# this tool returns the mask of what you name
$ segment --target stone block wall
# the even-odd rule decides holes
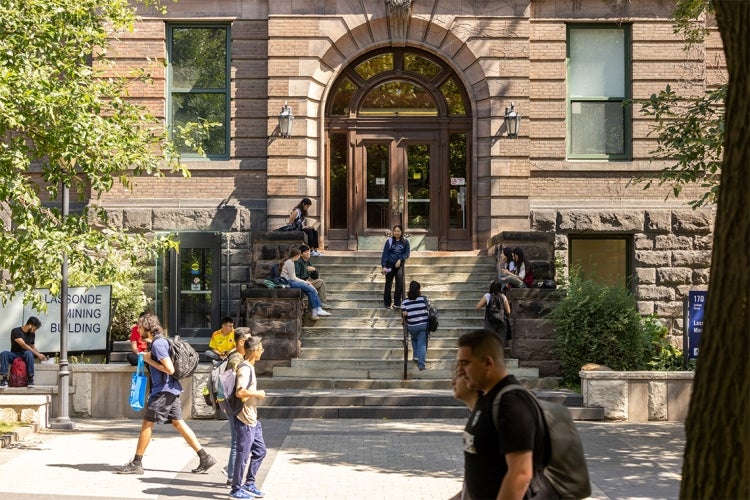
[[[541,377],[554,376],[559,376],[561,363],[553,351],[553,329],[551,323],[543,317],[553,308],[556,297],[553,290],[535,288],[509,289],[507,295],[511,305],[513,338],[510,344],[512,358],[518,359],[521,367],[537,367]]]
[[[530,225],[532,230],[554,235],[554,261],[563,265],[556,272],[566,274],[569,268],[569,236],[594,234],[620,236],[625,235],[632,239],[631,267],[633,274],[633,292],[636,296],[639,312],[644,315],[655,314],[670,332],[672,343],[681,348],[683,328],[683,303],[690,290],[705,290],[708,286],[710,270],[715,212],[711,209],[694,210],[688,209],[632,209],[610,210],[569,209],[565,210],[536,210],[531,213]]]

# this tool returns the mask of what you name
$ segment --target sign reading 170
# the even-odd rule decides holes
[[[687,305],[685,315],[685,324],[686,326],[684,340],[684,347],[688,359],[697,358],[699,353],[699,346],[700,340],[703,330],[705,306],[707,295],[707,291],[690,291],[688,297]]]

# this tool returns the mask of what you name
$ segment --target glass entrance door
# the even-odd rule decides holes
[[[179,249],[170,251],[157,267],[160,284],[157,282],[157,312],[171,335],[180,335],[184,337],[209,337],[213,331],[219,328],[220,309],[221,243],[220,235],[213,233],[181,233],[174,236],[179,243]]]
[[[433,141],[392,138],[388,140],[365,140],[361,142],[362,173],[365,196],[364,232],[382,232],[390,229],[397,224],[401,224],[405,231],[425,233],[436,230],[437,226],[434,222],[431,204],[431,170],[433,166]]]

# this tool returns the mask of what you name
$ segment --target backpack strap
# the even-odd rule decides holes
[[[544,417],[543,412],[535,395],[525,387],[519,384],[514,383],[506,386],[501,389],[495,397],[492,404],[492,419],[493,425],[498,432],[499,407],[502,396],[507,393],[514,390],[525,392],[531,399],[536,409],[536,417],[537,427],[543,429],[545,434],[545,450],[544,457],[540,457],[539,460],[534,459],[534,471],[542,471],[546,466],[544,461],[549,459],[550,453],[550,445],[549,432]],[[533,457],[533,449],[532,454]]]

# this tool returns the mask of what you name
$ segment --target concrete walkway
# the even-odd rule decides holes
[[[463,463],[461,435],[465,420],[372,420],[266,419],[262,421],[269,453],[260,471],[258,483],[269,499],[446,499],[460,490]],[[226,421],[189,421],[204,446],[220,461],[206,474],[197,475],[189,472],[197,465],[197,457],[171,426],[157,426],[144,460],[145,474],[140,476],[114,475],[113,468],[129,461],[133,455],[140,423],[132,420],[76,420],[76,430],[71,432],[45,431],[0,451],[0,493],[9,493],[13,499],[168,499],[227,498],[229,490],[220,471],[228,456],[229,432]],[[683,424],[677,423],[623,424],[618,423],[578,423],[589,464],[595,499],[670,499],[678,497],[684,438]]]

